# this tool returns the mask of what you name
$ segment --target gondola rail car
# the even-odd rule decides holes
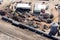
[[[53,40],[59,40],[59,39],[53,36],[49,36],[49,35],[45,33],[40,30],[34,28],[30,26],[24,24],[20,22],[14,21],[16,20],[11,20],[12,22],[12,24],[16,25],[22,28],[27,29],[40,35],[42,35],[49,38]],[[3,20],[8,21],[9,18],[8,18],[4,16],[5,17],[2,17]]]

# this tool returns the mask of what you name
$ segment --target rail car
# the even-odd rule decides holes
[[[40,35],[42,35],[46,37],[50,38],[54,40],[59,40],[59,39],[53,36],[49,36],[49,35],[45,33],[40,30],[39,30],[27,25],[20,22],[18,22],[10,18],[4,16],[3,15],[2,20],[4,20],[10,22],[11,21],[13,25],[14,24],[16,26],[18,26],[22,28],[27,29]],[[12,20],[8,20],[10,19]]]

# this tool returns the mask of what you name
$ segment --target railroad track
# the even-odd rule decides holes
[[[36,34],[40,35],[41,36],[49,38],[49,39],[53,39],[53,40],[59,40],[58,38],[52,36],[52,37],[39,30],[36,29],[22,23],[15,21],[11,19],[3,16],[3,15],[2,20],[6,21],[7,22],[24,29],[23,30],[25,30],[24,32],[26,31],[25,29],[28,29],[29,31],[26,32],[26,33],[24,33],[24,34],[22,33],[21,34],[23,34],[23,36],[28,37],[25,39],[28,40],[29,39],[30,40],[31,39],[31,40],[37,40],[35,38],[37,35]],[[34,38],[30,38],[33,37],[33,36],[30,35],[31,34],[31,31],[34,32],[32,34],[34,34]],[[27,32],[29,32],[30,31],[29,35],[26,36],[25,34],[27,34]],[[13,34],[12,31],[10,32],[11,33],[16,36],[16,34]],[[14,30],[13,32],[17,31],[17,30]],[[17,36],[19,37],[19,34],[17,34]],[[6,23],[7,25],[10,25]],[[39,39],[39,37],[36,38]],[[12,29],[10,29],[11,31]],[[8,31],[6,33],[8,32],[9,33]],[[19,32],[16,32],[19,33]],[[44,38],[41,38],[44,39]],[[27,38],[29,38],[27,39]],[[2,22],[1,23],[2,23]],[[2,25],[2,24],[1,24]],[[11,25],[10,26],[11,26]],[[2,29],[2,28],[1,28]],[[9,29],[8,29],[9,30]],[[21,31],[21,30],[20,30]],[[22,31],[23,32],[23,31]],[[35,33],[35,34],[34,33]],[[36,36],[35,35],[36,35]],[[23,37],[24,38],[24,37]]]
[[[1,32],[7,35],[18,39],[19,40],[20,39],[25,40],[29,40],[27,39],[32,40],[45,40],[43,39],[47,40],[51,40],[50,39],[45,37],[41,35],[39,35],[26,29],[22,29],[18,27],[16,27],[10,24],[11,23],[7,23],[5,22],[0,20],[0,32]],[[3,26],[3,24],[4,24],[4,25]]]

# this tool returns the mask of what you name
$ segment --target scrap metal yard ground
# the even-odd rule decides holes
[[[0,18],[0,40],[52,40],[41,35],[39,35],[26,29],[21,29],[21,28],[12,25],[11,24],[1,20],[1,18]],[[57,22],[58,21],[58,17],[57,16],[58,16],[58,12],[54,9],[54,5],[53,4],[55,3],[50,1],[49,4],[50,5],[50,8],[53,8],[53,13],[56,18],[55,19],[54,22]],[[0,9],[4,9],[6,5],[9,5],[12,2],[7,0],[3,0],[3,2],[2,5],[0,5]],[[38,2],[38,1],[35,1],[33,2],[33,0],[29,0],[29,1],[33,2],[32,5],[33,6],[34,2]],[[28,1],[28,0],[23,0],[25,2]],[[57,3],[60,3],[57,1]],[[52,4],[50,5],[50,3]],[[33,9],[33,7],[32,8]]]

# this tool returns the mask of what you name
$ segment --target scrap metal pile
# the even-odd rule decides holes
[[[23,23],[32,27],[40,29],[41,30],[48,29],[50,28],[46,25],[42,25],[41,22],[45,22],[49,24],[53,21],[53,15],[45,14],[39,16],[35,16],[35,15],[27,12],[23,13],[17,12],[12,12],[12,10],[8,10],[10,11],[9,13],[6,9],[5,11],[1,10],[0,11],[1,15],[5,16],[19,22]]]
[[[22,11],[23,12],[18,12],[14,11],[7,7],[6,9],[2,10],[0,10],[0,15],[5,16],[19,22],[23,23],[32,27],[40,29],[41,30],[48,29],[50,28],[46,25],[42,25],[41,22],[45,22],[45,23],[49,24],[53,21],[53,17],[55,17],[51,14],[46,13],[42,14],[38,15],[40,16],[35,16],[35,14],[30,12],[26,12]]]

